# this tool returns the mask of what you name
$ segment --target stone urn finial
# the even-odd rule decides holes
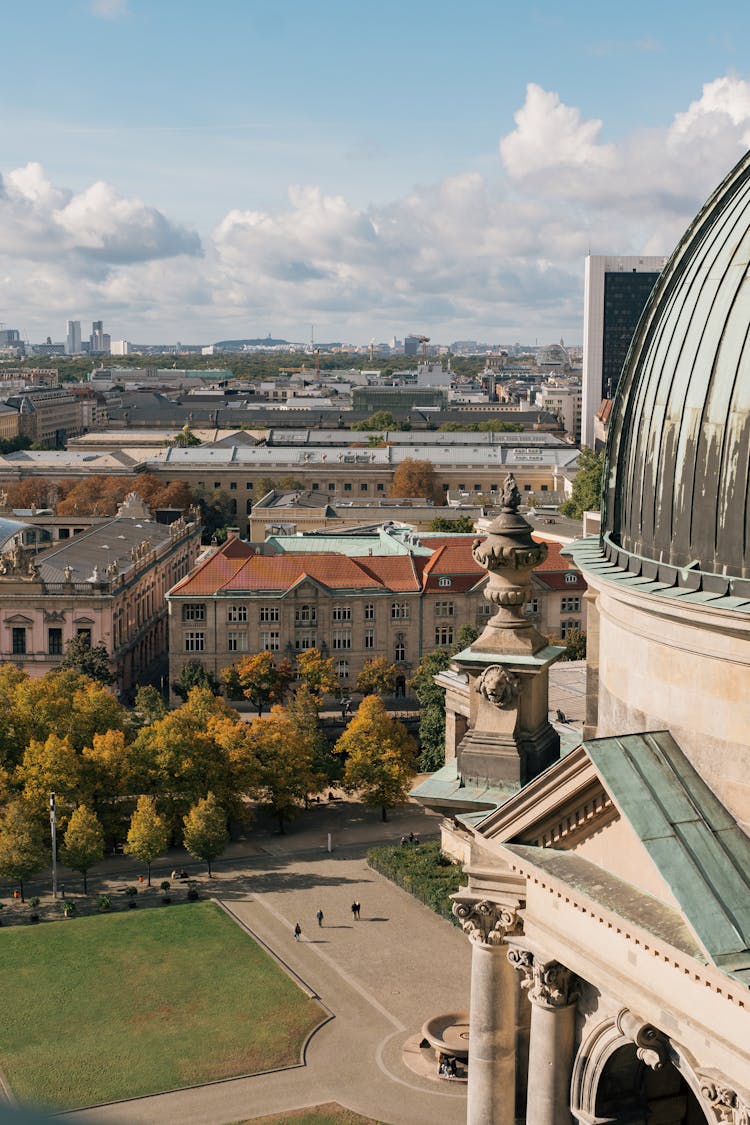
[[[488,572],[490,578],[483,594],[498,611],[487,624],[480,637],[471,646],[472,651],[515,654],[535,654],[547,645],[547,639],[538,632],[524,614],[524,606],[528,599],[531,571],[546,559],[548,551],[546,544],[532,540],[532,526],[517,512],[521,501],[521,495],[512,472],[503,483],[501,512],[489,526],[487,538],[474,542],[473,555],[476,562]]]

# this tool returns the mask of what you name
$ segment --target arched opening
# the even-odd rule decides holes
[[[395,689],[394,693],[397,698],[402,698],[406,696],[406,677],[403,675],[397,675],[395,679]]]
[[[599,1078],[596,1093],[595,1108],[597,1120],[629,1125],[706,1125],[707,1119],[695,1095],[682,1075],[671,1062],[666,1062],[659,1069],[653,1070],[638,1058],[636,1044],[629,1043],[616,1050],[609,1058]]]

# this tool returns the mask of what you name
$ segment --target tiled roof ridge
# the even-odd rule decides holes
[[[226,557],[225,549],[231,540],[228,540],[218,548],[210,553],[202,560],[171,589],[171,593],[176,594],[180,592],[182,587],[186,587],[202,573],[211,564],[217,561],[218,556],[222,557],[228,562],[232,561]],[[248,559],[242,560],[242,566],[249,560]],[[254,557],[252,555],[247,558]]]

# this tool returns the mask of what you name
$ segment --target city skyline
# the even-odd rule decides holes
[[[641,2],[618,14],[583,5],[563,15],[547,0],[527,11],[519,5],[477,2],[458,13],[445,3],[351,8],[335,0],[311,8],[294,0],[274,4],[181,4],[178,22],[170,5],[132,0],[95,0],[62,6],[41,0],[6,15],[8,41],[34,41],[34,83],[28,82],[28,52],[11,52],[0,78],[0,104],[11,127],[0,170],[0,320],[33,339],[62,338],[66,321],[104,319],[118,336],[143,342],[273,336],[294,340],[322,339],[366,342],[423,331],[440,340],[581,340],[585,254],[666,254],[718,178],[750,144],[750,80],[738,47],[750,25],[750,15],[727,1],[705,12],[697,5],[667,3],[656,12]]]

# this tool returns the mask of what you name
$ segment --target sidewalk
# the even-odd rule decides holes
[[[364,858],[343,853],[301,858],[293,863],[254,861],[251,869],[220,872],[212,888],[241,922],[259,936],[319,997],[335,1016],[309,1042],[304,1066],[267,1075],[229,1081],[96,1109],[77,1115],[81,1121],[165,1125],[220,1125],[295,1108],[333,1101],[390,1125],[458,1125],[465,1121],[465,1090],[418,1077],[405,1067],[400,1057],[405,1040],[418,1031],[426,1018],[444,1011],[469,1008],[470,944],[459,931],[367,867]],[[353,920],[349,906],[356,897],[362,904],[361,922]],[[294,943],[292,931],[297,920],[302,926],[302,941]],[[324,913],[324,926],[318,927],[315,916],[319,907]]]

